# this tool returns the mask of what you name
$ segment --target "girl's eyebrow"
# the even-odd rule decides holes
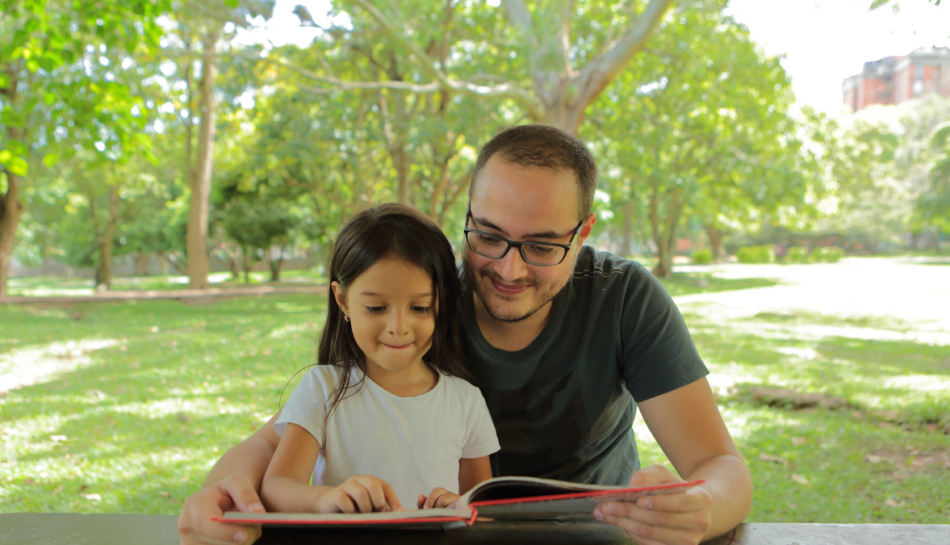
[[[425,292],[417,294],[410,296],[414,299],[417,298],[430,297],[434,296],[432,292]],[[381,294],[369,291],[363,291],[359,293],[359,295],[370,296],[375,296],[382,297],[386,294]]]

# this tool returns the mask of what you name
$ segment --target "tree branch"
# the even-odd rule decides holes
[[[371,3],[366,0],[349,0],[353,3],[365,10],[381,27],[386,34],[396,41],[417,58],[426,72],[437,81],[442,88],[480,97],[491,96],[504,96],[517,101],[535,116],[539,118],[543,117],[543,107],[533,94],[510,82],[501,83],[492,86],[478,85],[468,81],[451,79],[440,69],[436,65],[429,55],[422,51],[418,46],[395,29],[388,19]],[[670,2],[673,0],[664,0]]]
[[[610,83],[636,53],[642,50],[653,29],[657,26],[660,20],[672,4],[674,0],[650,0],[649,4],[633,25],[619,38],[608,46],[607,50],[588,62],[576,78],[581,83],[578,98],[586,104],[593,100],[606,85]]]

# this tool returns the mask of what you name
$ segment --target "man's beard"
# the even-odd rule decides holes
[[[480,270],[477,274],[467,261],[463,260],[464,271],[463,282],[472,289],[488,313],[493,319],[504,323],[516,323],[528,319],[553,300],[556,295],[566,286],[567,280],[564,285],[548,291],[540,293],[541,302],[534,308],[521,315],[502,315],[496,312],[488,302],[488,297],[483,293],[481,279],[486,278],[504,282],[498,275],[486,267]],[[516,298],[495,293],[492,297],[506,301],[514,301]],[[538,284],[532,280],[528,280],[520,284],[537,290]]]

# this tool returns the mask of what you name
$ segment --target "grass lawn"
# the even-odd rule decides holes
[[[293,387],[292,375],[310,361],[323,316],[325,294],[217,299],[213,305],[198,306],[169,301],[76,304],[65,306],[0,306],[0,374],[59,369],[40,382],[0,394],[0,512],[42,511],[177,514],[184,499],[197,488],[214,460],[273,414]],[[950,436],[942,431],[950,422],[950,347],[925,345],[907,341],[874,341],[836,336],[798,336],[795,328],[802,325],[843,326],[906,332],[907,324],[878,319],[800,314],[763,314],[742,324],[710,323],[698,315],[685,315],[698,346],[714,375],[728,379],[725,384],[715,381],[723,414],[748,461],[757,487],[751,522],[888,522],[947,523],[950,510]],[[768,286],[775,282],[765,279],[724,280],[702,275],[678,275],[667,286],[674,295],[703,291]],[[791,408],[795,395],[817,394],[838,400],[838,408]],[[644,465],[664,461],[663,454],[644,432],[640,447]],[[792,390],[788,402],[756,398],[761,388]],[[55,291],[57,284],[47,279],[36,284]]]

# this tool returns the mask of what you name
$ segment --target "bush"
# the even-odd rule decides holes
[[[785,263],[807,263],[811,262],[808,249],[801,247],[790,247],[787,252],[785,258]]]
[[[812,253],[812,257],[815,262],[831,263],[835,263],[845,256],[845,250],[839,247],[818,247]]]
[[[774,249],[772,245],[763,245],[761,246],[750,246],[738,248],[737,256],[738,263],[751,264],[774,263],[776,259]]]
[[[692,251],[690,256],[692,264],[705,265],[712,263],[712,254],[711,250],[707,249],[697,249]]]

